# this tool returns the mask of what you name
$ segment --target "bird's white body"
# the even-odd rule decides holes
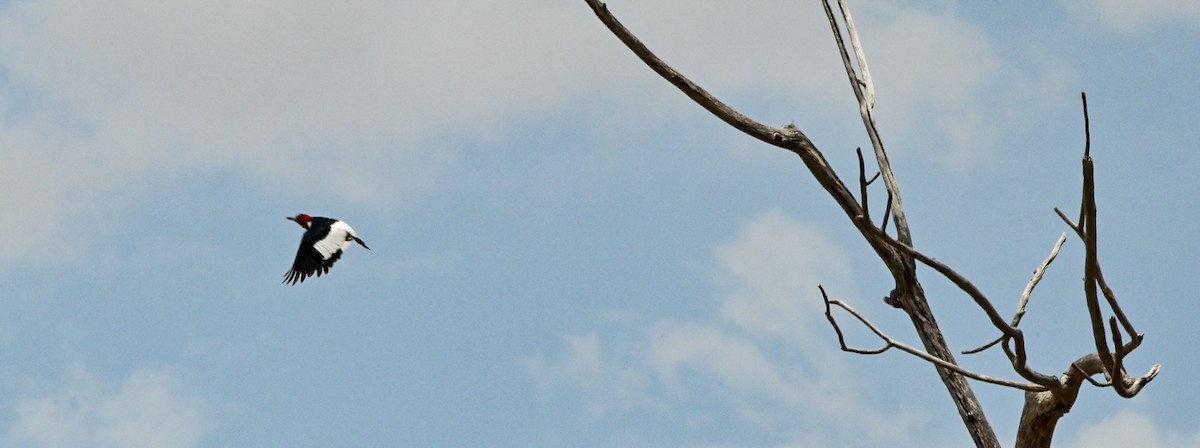
[[[315,242],[313,246],[326,259],[331,258],[334,254],[347,248],[353,240],[357,236],[355,232],[349,225],[342,221],[337,221],[330,226],[330,230],[328,236]]]

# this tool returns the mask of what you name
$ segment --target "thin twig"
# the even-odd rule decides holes
[[[866,178],[865,169],[865,163],[861,148],[859,146],[856,150],[859,174],[860,196],[861,207],[863,211],[863,216],[869,219],[870,215],[869,212],[868,189],[869,182]]]
[[[1131,350],[1140,345],[1142,337],[1135,329],[1131,322],[1121,308],[1115,296],[1115,294],[1105,281],[1103,273],[1098,265],[1096,279],[1102,293],[1116,317],[1124,329],[1133,339],[1130,341],[1128,350]],[[1119,351],[1122,348],[1116,347]]]
[[[976,302],[977,306],[983,310],[995,328],[1001,331],[1005,338],[1011,339],[1016,347],[1012,348],[1015,353],[1011,356],[1013,368],[1024,378],[1049,389],[1057,386],[1059,381],[1053,376],[1040,373],[1028,367],[1024,336],[1020,329],[1010,325],[1001,317],[989,300],[973,283],[947,265],[912,248],[890,237],[881,234],[884,241],[938,272],[953,283]]]
[[[1012,326],[1018,326],[1026,310],[1026,308],[1034,289],[1043,277],[1050,264],[1054,261],[1067,239],[1066,233],[1062,233],[1053,247],[1051,252],[1043,262],[1035,269],[1034,274],[1021,295],[1016,313],[1011,323]]]
[[[980,353],[1005,340],[1005,336],[1003,335],[985,344],[980,346],[973,349],[963,350],[961,353],[965,355]]]
[[[1081,227],[1073,222],[1062,210],[1056,207],[1054,210],[1061,219],[1082,239],[1084,238],[1083,231]]]
[[[891,214],[892,208],[892,194],[889,190],[888,195],[888,200],[886,204],[885,209],[884,215],[879,228],[886,234],[886,230],[888,225]]]
[[[869,113],[873,116],[875,101],[875,90],[863,48],[858,36],[857,31],[848,6],[845,0],[838,0],[840,12],[846,24],[847,33],[850,38],[858,67],[858,71],[861,75],[860,81],[863,89],[865,89],[863,101],[863,105]],[[874,128],[873,117],[871,127]]]
[[[885,345],[877,349],[860,349],[849,346],[846,342],[844,335],[832,313],[831,305],[834,304],[829,299],[827,294],[822,285],[818,285],[825,303],[825,316],[833,328],[837,336],[841,350],[858,354],[870,355],[882,353],[891,348],[891,345],[886,343],[885,338]],[[859,317],[856,312],[850,311],[852,315]],[[845,304],[838,304],[845,309]],[[873,327],[868,323],[868,328]]]
[[[885,333],[851,306],[839,300],[830,300],[823,287],[819,287],[821,291],[826,307],[826,316],[838,335],[840,347],[844,351],[861,354],[880,354],[891,348],[895,348],[969,378],[993,384],[1034,392],[1049,390],[1044,386],[1027,382],[1014,381],[982,374],[965,369],[960,366],[929,354],[924,351],[898,341]],[[884,341],[885,345],[877,349],[862,349],[851,347],[846,344],[842,333],[831,311],[833,306],[837,306],[850,314],[877,336]]]
[[[1085,149],[1084,158],[1090,158],[1090,118],[1088,113],[1088,109],[1086,96],[1086,92],[1081,92],[1081,97],[1085,126]]]
[[[838,0],[840,12],[846,24],[847,30],[858,64],[858,70],[855,69],[836,18],[827,0],[823,0],[823,5],[835,36],[850,83],[860,106],[860,114],[876,155],[877,163],[886,187],[890,194],[889,203],[892,207],[898,240],[908,245],[913,245],[911,234],[901,201],[898,184],[877,128],[873,113],[874,103],[874,88],[866,62],[865,53],[859,40],[849,9],[844,0]],[[910,260],[907,264],[912,265]]]
[[[1014,327],[1017,327],[1026,311],[1026,307],[1029,301],[1033,291],[1044,275],[1050,264],[1056,258],[1067,238],[1066,233],[1062,233],[1056,242],[1047,258],[1036,268],[1030,281],[1023,292],[1018,302],[1018,306],[1010,325]],[[964,354],[972,354],[980,352],[1002,341],[1005,337],[1002,335],[994,340],[976,349],[968,350],[961,352]]]

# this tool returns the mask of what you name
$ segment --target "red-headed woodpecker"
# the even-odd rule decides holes
[[[292,268],[285,276],[284,283],[294,284],[304,281],[307,277],[318,276],[328,273],[333,264],[341,257],[343,250],[349,246],[351,241],[355,242],[370,250],[364,242],[356,236],[355,231],[344,221],[322,217],[314,217],[307,214],[299,214],[294,217],[286,218],[295,222],[306,230],[304,234]]]

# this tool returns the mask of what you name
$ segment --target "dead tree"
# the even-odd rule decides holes
[[[1157,364],[1139,378],[1126,373],[1123,361],[1144,340],[1121,309],[1114,294],[1105,281],[1098,260],[1095,190],[1086,97],[1082,96],[1085,125],[1085,145],[1083,159],[1083,186],[1080,215],[1074,222],[1060,210],[1055,211],[1085,244],[1084,292],[1096,350],[1072,362],[1059,376],[1038,372],[1028,366],[1026,340],[1019,326],[1032,292],[1066,240],[1066,233],[1060,236],[1048,257],[1040,264],[1018,301],[1016,313],[1010,320],[1001,315],[987,296],[953,268],[915,249],[901,199],[899,187],[874,121],[874,90],[864,52],[845,0],[839,0],[836,15],[828,0],[822,1],[873,149],[877,172],[868,177],[862,150],[858,151],[858,196],[848,188],[810,139],[797,127],[791,124],[776,128],[758,122],[734,110],[658,58],[598,0],[585,0],[605,26],[650,68],[712,114],[747,135],[797,154],[816,180],[835,201],[891,273],[895,285],[883,301],[909,315],[924,349],[895,340],[867,318],[842,300],[831,300],[822,286],[817,285],[826,306],[826,315],[844,351],[868,355],[898,349],[931,363],[945,385],[972,439],[981,447],[1000,447],[999,443],[967,379],[1023,390],[1025,401],[1016,440],[1016,447],[1049,447],[1057,420],[1072,408],[1084,380],[1098,387],[1111,387],[1120,397],[1133,398],[1161,369]],[[917,276],[917,263],[928,266],[954,284],[982,310],[1000,335],[992,342],[962,354],[974,354],[999,345],[1020,381],[970,371],[958,365],[933,316]],[[834,314],[835,307],[850,315],[884,341],[882,347],[867,349],[848,346]],[[868,188],[881,177],[888,197],[881,219],[876,220],[869,211]],[[1106,324],[1103,305],[1112,313]],[[895,235],[888,232],[889,223]]]

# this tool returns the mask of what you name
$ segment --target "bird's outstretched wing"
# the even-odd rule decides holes
[[[326,274],[353,240],[365,248],[370,249],[355,234],[354,230],[350,226],[343,222],[321,217],[312,217],[313,229],[324,229],[324,231],[310,230],[304,234],[292,268],[285,276],[284,283],[296,284],[310,277]]]
[[[331,255],[328,259],[325,259],[323,254],[310,244],[304,244],[302,243],[298,251],[291,270],[285,276],[284,283],[293,284],[301,282],[310,277],[318,277],[329,272],[334,263],[339,260],[343,250],[338,250]]]
[[[320,276],[328,272],[334,263],[340,258],[342,250],[336,245],[331,245],[326,242],[331,233],[329,227],[324,227],[324,232],[310,230],[304,234],[291,270],[285,276],[284,283],[295,284],[313,276]]]

